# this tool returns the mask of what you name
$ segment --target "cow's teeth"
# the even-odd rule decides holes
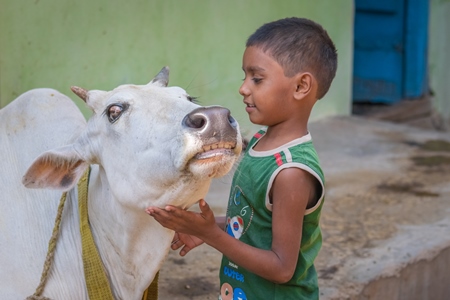
[[[235,146],[231,143],[220,142],[220,143],[213,144],[209,145],[206,145],[202,147],[203,152],[205,152],[216,149],[231,149]]]

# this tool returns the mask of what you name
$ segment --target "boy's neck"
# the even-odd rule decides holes
[[[300,125],[293,127],[289,126],[282,126],[278,125],[274,126],[269,126],[265,134],[258,142],[253,149],[257,151],[266,151],[274,149],[279,147],[291,141],[302,137],[308,134],[307,124],[305,123],[304,125]]]

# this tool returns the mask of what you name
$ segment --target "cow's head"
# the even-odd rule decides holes
[[[127,198],[131,195],[137,199],[154,196],[187,186],[195,189],[198,182],[207,181],[211,178],[222,176],[230,170],[242,148],[241,138],[237,122],[231,117],[228,109],[218,106],[202,107],[195,103],[184,89],[177,87],[167,87],[169,70],[166,66],[148,85],[122,85],[111,91],[87,90],[72,86],[73,91],[84,100],[93,112],[85,130],[73,144],[45,152],[35,160],[24,176],[23,181],[24,185],[31,188],[49,188],[67,190],[72,188],[90,164],[99,164],[106,175],[112,193],[118,198]]]

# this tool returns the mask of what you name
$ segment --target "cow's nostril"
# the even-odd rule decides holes
[[[235,128],[237,126],[237,122],[229,113],[228,118],[228,120],[231,126]]]
[[[199,129],[205,126],[206,122],[207,122],[205,116],[204,116],[201,114],[190,114],[184,117],[183,124],[188,127],[191,128],[195,129]]]

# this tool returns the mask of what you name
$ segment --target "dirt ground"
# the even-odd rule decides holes
[[[326,175],[327,193],[321,221],[323,236],[323,246],[316,263],[322,295],[321,299],[331,299],[331,294],[338,295],[347,298],[351,290],[356,294],[364,288],[351,278],[351,267],[357,259],[369,259],[371,265],[367,266],[368,273],[372,265],[383,265],[383,259],[379,260],[374,253],[381,250],[387,253],[391,250],[382,248],[383,242],[395,237],[403,226],[423,226],[440,220],[446,217],[450,210],[450,134],[423,130],[411,127],[383,122],[350,117],[348,118],[335,118],[312,124],[310,128]],[[217,299],[219,287],[218,276],[221,254],[205,244],[188,254],[185,258],[180,257],[177,252],[171,251],[160,272],[159,291],[161,300]],[[214,182],[207,198],[216,214],[224,214],[231,175]],[[339,294],[344,288],[347,294]]]

